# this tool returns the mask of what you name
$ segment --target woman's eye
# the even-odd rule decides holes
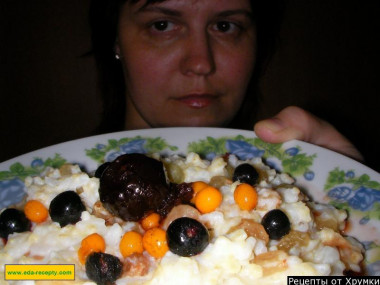
[[[239,28],[238,27],[237,25],[231,22],[227,21],[220,21],[215,24],[214,29],[215,29],[220,32],[225,33],[232,33],[237,32]]]
[[[174,24],[168,21],[157,21],[152,24],[153,29],[157,31],[169,31],[174,29]]]

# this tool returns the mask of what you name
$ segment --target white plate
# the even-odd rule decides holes
[[[351,159],[326,149],[299,141],[292,141],[281,144],[267,144],[258,139],[253,132],[247,131],[217,128],[163,128],[120,132],[86,138],[59,144],[29,153],[4,162],[0,164],[0,209],[19,202],[24,194],[23,178],[30,175],[37,175],[48,166],[59,166],[66,162],[78,163],[87,171],[94,171],[100,163],[112,160],[120,154],[134,152],[144,153],[151,152],[159,152],[163,154],[178,153],[184,154],[190,151],[194,151],[210,158],[217,154],[232,153],[243,159],[259,156],[263,157],[267,163],[278,170],[291,174],[296,180],[297,185],[307,191],[314,200],[335,205],[341,208],[347,209],[350,215],[350,221],[347,233],[359,239],[366,246],[366,257],[365,264],[369,275],[380,275],[380,174],[369,168]]]

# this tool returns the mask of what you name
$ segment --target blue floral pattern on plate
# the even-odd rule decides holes
[[[161,152],[165,149],[169,149],[172,151],[178,150],[178,147],[170,145],[166,142],[166,140],[160,137],[150,138],[152,137],[145,137],[137,136],[131,138],[109,139],[107,144],[96,144],[94,148],[86,149],[86,155],[99,163],[108,162],[112,161],[119,156],[123,154],[130,153],[150,153]]]
[[[327,192],[327,196],[332,199],[330,203],[339,208],[348,210],[350,212],[360,217],[360,224],[367,224],[371,219],[380,220],[380,183],[376,181],[371,180],[369,176],[365,174],[358,177],[356,177],[355,172],[351,170],[347,171],[344,171],[339,168],[336,168],[330,172],[325,186],[325,191]]]
[[[233,154],[243,160],[251,159],[255,157],[261,157],[265,159],[269,157],[276,158],[282,165],[276,165],[275,161],[269,161],[270,166],[278,170],[281,170],[295,176],[306,175],[310,181],[314,179],[314,172],[310,170],[310,168],[316,155],[310,155],[303,153],[301,147],[298,146],[287,149],[283,149],[283,144],[268,144],[257,138],[248,138],[241,135],[234,137],[224,137],[218,138],[208,137],[205,139],[189,143],[188,150],[194,152],[198,153],[209,159],[216,155],[222,155],[226,153]]]
[[[21,201],[25,194],[25,188],[23,180],[28,176],[33,176],[38,175],[44,170],[48,167],[60,167],[67,161],[58,154],[57,153],[54,157],[46,159],[45,161],[40,158],[35,158],[31,161],[30,166],[25,166],[18,162],[11,165],[7,171],[0,171],[0,209],[4,208]]]
[[[15,201],[21,201],[25,194],[25,187],[23,181],[18,178],[14,178],[12,179],[0,181],[0,209],[8,207],[10,205],[14,204]]]

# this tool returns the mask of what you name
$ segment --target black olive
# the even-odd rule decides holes
[[[101,178],[102,175],[107,168],[110,164],[110,162],[106,162],[102,164],[96,169],[94,176],[97,178]]]
[[[96,252],[89,255],[86,261],[85,265],[86,273],[89,279],[95,282],[99,285],[113,284],[120,276],[122,272],[122,264],[120,260],[116,257],[112,255],[100,252]]]
[[[169,250],[178,255],[187,257],[196,255],[202,252],[206,248],[209,243],[209,235],[208,231],[203,224],[196,220],[191,218],[186,217],[182,217],[175,220],[170,224],[167,230],[167,238]]]
[[[0,237],[6,239],[7,239],[10,234],[14,233],[18,233],[22,232],[29,231],[31,227],[31,222],[27,219],[25,215],[22,211],[13,208],[9,208],[5,210],[0,214]]]
[[[259,174],[255,168],[250,164],[246,163],[242,164],[241,164],[236,167],[233,176],[233,181],[239,181],[242,183],[246,183],[252,185],[252,186],[258,183],[259,178]]]
[[[80,220],[81,213],[86,210],[85,207],[77,193],[73,191],[66,191],[57,195],[51,202],[49,208],[49,213],[53,221],[59,223],[62,228],[68,224],[74,224]]]
[[[285,235],[289,233],[290,229],[290,222],[286,214],[282,211],[278,209],[274,209],[265,214],[265,215],[262,220],[262,224],[264,227],[270,238],[276,240],[280,239]]]

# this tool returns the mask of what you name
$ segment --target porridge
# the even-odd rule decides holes
[[[312,202],[294,183],[294,179],[285,173],[279,173],[269,167],[259,158],[242,161],[233,155],[218,156],[211,161],[202,159],[195,153],[189,153],[186,157],[175,155],[164,157],[158,155],[126,154],[109,163],[103,164],[93,176],[84,172],[76,165],[65,165],[59,169],[48,168],[41,176],[26,178],[25,183],[27,190],[26,201],[21,210],[11,209],[3,210],[0,217],[0,232],[3,242],[0,246],[0,275],[4,276],[4,264],[75,264],[75,280],[67,284],[179,284],[212,284],[286,284],[287,276],[304,275],[344,275],[353,272],[360,273],[364,249],[354,238],[343,236],[347,218],[346,212],[327,205]],[[18,220],[21,225],[7,226],[7,218]],[[18,284],[17,281],[0,280],[0,284]],[[28,285],[40,282],[29,281]]]

